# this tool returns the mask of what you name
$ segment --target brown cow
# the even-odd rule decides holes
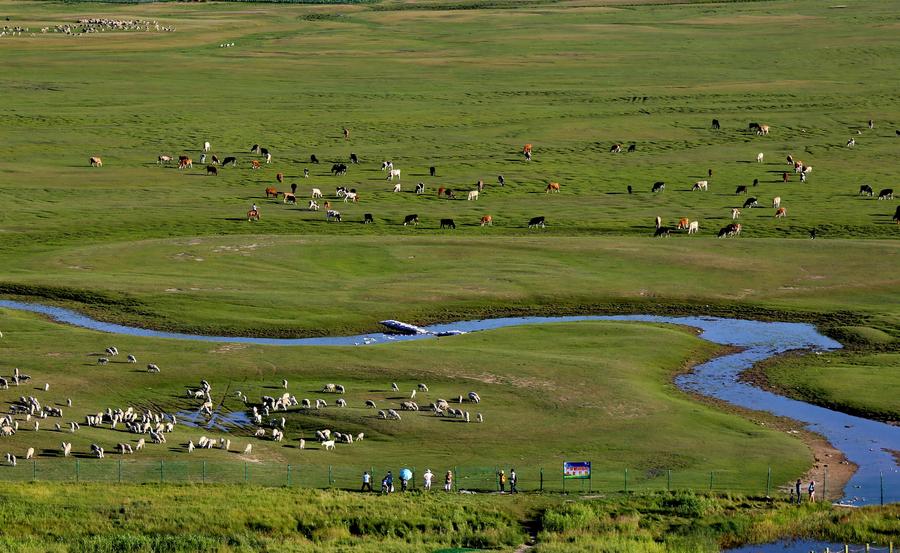
[[[217,176],[218,172],[216,167],[209,164],[206,168],[207,175]]]
[[[443,196],[446,189],[444,188],[446,187],[440,187],[438,190],[437,194],[439,198]]]
[[[345,127],[341,130],[343,130],[343,135],[346,140],[349,140],[350,138],[350,129]]]
[[[783,182],[788,182],[790,177],[788,172],[783,172],[782,178],[783,180]]]
[[[178,169],[192,168],[192,162],[191,158],[187,157],[183,157],[185,158],[180,158],[179,165]]]
[[[524,154],[531,154],[532,152],[532,144],[529,143],[524,145],[522,152]]]
[[[260,169],[261,167],[261,165],[259,161],[255,160],[251,160],[251,163],[252,169]]]
[[[280,172],[276,174],[276,179],[278,183],[283,183],[284,179],[284,177],[283,173],[280,173]]]
[[[286,204],[290,203],[291,204],[296,204],[296,198],[295,194],[291,193],[284,193],[283,203]]]
[[[102,167],[102,161],[100,157],[90,157],[90,166],[95,167]]]
[[[560,184],[556,182],[551,182],[547,185],[546,192],[546,193],[555,192],[559,192],[560,190]]]
[[[486,215],[481,217],[480,223],[482,227],[486,225],[488,226],[492,226],[492,216],[490,215]]]
[[[687,229],[689,226],[690,222],[688,218],[680,218],[678,224],[676,228],[679,230],[683,229]]]
[[[776,212],[774,216],[776,218],[782,218],[786,216],[786,208],[782,207],[781,207],[776,210]]]
[[[769,133],[769,126],[767,125],[759,125],[757,129],[757,135],[768,135]]]
[[[249,210],[247,214],[248,220],[248,222],[254,220],[259,221],[260,219],[259,213],[258,210]]]
[[[270,196],[273,197],[277,198],[280,193],[278,192],[276,188],[272,187],[267,187],[265,190],[266,197],[269,198]]]

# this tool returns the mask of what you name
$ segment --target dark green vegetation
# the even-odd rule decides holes
[[[537,552],[573,551],[610,552],[715,552],[722,545],[764,541],[784,536],[807,536],[838,541],[883,544],[900,532],[898,506],[841,511],[824,505],[798,507],[787,504],[737,496],[711,496],[686,493],[629,496],[617,494],[597,499],[569,501],[557,496],[463,496],[438,493],[375,497],[342,492],[302,491],[229,486],[119,486],[39,484],[17,484],[0,488],[0,521],[5,529],[0,546],[11,553],[42,552],[210,552],[269,551],[424,552],[449,547],[485,548],[511,552],[527,539],[526,529],[538,532]]]

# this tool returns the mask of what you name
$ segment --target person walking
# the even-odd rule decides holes
[[[509,475],[510,493],[517,493],[517,475],[514,468],[511,470]]]
[[[452,491],[452,487],[453,477],[452,471],[448,470],[446,474],[445,479],[444,490],[448,492]]]
[[[815,485],[813,480],[811,480],[808,486],[808,491],[809,501],[811,502],[815,502]]]
[[[372,492],[373,490],[371,483],[371,476],[369,472],[364,472],[362,479],[362,483],[361,492],[367,491]]]
[[[430,469],[426,469],[426,470],[423,476],[424,480],[424,488],[426,491],[430,491],[432,483],[433,476],[434,476]]]
[[[387,485],[387,493],[393,493],[394,491],[393,480],[393,476],[391,471],[389,470],[385,478],[385,481]]]
[[[504,471],[501,469],[498,474],[498,479],[499,483],[500,493],[504,493],[505,491],[505,486],[507,481],[507,477]]]
[[[798,478],[795,484],[795,487],[796,501],[798,505],[801,503],[802,496],[801,491],[802,486],[802,482],[800,478]]]

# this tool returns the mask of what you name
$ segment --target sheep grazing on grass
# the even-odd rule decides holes
[[[140,438],[137,443],[135,449],[137,451],[141,450],[144,448],[145,442],[144,438]]]
[[[298,446],[301,450],[305,449],[305,440],[302,438],[300,438],[299,441],[299,446]]]
[[[247,444],[244,450],[244,454],[246,455],[250,455],[252,452],[252,444]]]
[[[329,441],[325,441],[321,442],[322,447],[327,451],[328,450],[334,450],[335,448],[335,441],[333,440],[327,440]]]
[[[26,454],[25,459],[28,460],[32,459],[34,455],[35,451],[33,447],[29,447],[26,452]]]

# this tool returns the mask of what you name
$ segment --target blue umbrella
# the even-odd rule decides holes
[[[411,470],[407,468],[403,468],[400,472],[400,478],[404,480],[411,480],[413,475]]]

